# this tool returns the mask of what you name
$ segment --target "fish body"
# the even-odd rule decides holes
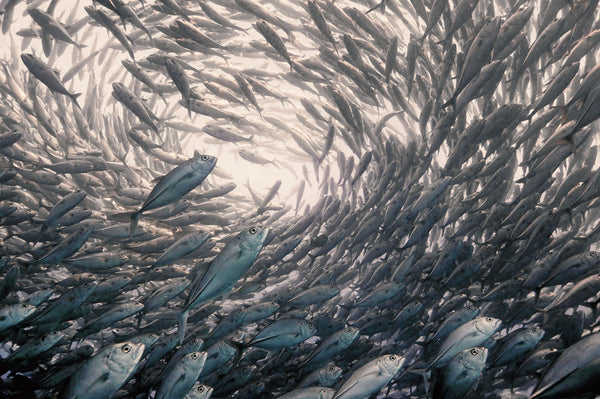
[[[466,348],[455,356],[443,370],[441,382],[437,384],[433,394],[436,397],[447,399],[456,399],[463,398],[477,381],[484,369],[488,353],[487,348],[483,347]]]
[[[77,102],[77,98],[81,94],[71,94],[64,86],[57,73],[41,60],[32,54],[24,53],[20,55],[23,62],[32,74],[52,91],[65,95],[71,98],[76,105],[81,108]]]
[[[402,356],[396,355],[383,355],[369,362],[352,373],[336,392],[333,399],[341,398],[342,399],[357,399],[366,397],[377,392],[391,381],[397,374],[403,365],[405,360]]]
[[[116,392],[127,380],[135,369],[144,351],[145,346],[141,343],[132,343],[126,342],[109,345],[104,348],[94,356],[85,362],[75,373],[71,378],[63,395],[64,398],[72,399],[88,397],[101,398],[111,398]]]
[[[189,392],[200,375],[204,366],[207,356],[206,352],[195,351],[186,355],[178,361],[177,365],[165,376],[156,394],[156,398],[167,399],[182,398]]]
[[[272,351],[277,351],[283,348],[296,345],[304,341],[312,336],[317,332],[314,326],[304,319],[299,319],[291,318],[278,320],[265,327],[247,344],[251,346]]]
[[[181,164],[162,177],[154,187],[138,211],[132,213],[131,218],[131,235],[135,231],[139,217],[143,212],[161,207],[179,201],[186,194],[202,183],[215,166],[217,158],[207,155],[201,155],[196,153],[194,157]]]

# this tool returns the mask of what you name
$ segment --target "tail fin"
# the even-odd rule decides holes
[[[44,234],[47,230],[48,229],[48,225],[47,222],[44,222],[42,225],[40,232],[37,239],[33,245],[34,245],[41,241],[42,238]]]
[[[82,93],[77,93],[75,94],[69,95],[69,96],[78,108],[83,112],[83,111],[80,105],[78,104],[77,99],[81,94]]]
[[[385,4],[387,0],[381,0],[379,3],[372,7],[367,11],[364,13],[367,14],[373,11],[378,8],[380,8],[383,15],[384,13],[385,15],[385,8],[386,4]]]
[[[183,343],[184,338],[185,336],[185,332],[189,315],[189,309],[185,309],[182,313],[179,318],[178,323],[178,339],[180,344]]]
[[[130,238],[134,234],[138,224],[140,216],[140,212],[139,211],[131,213],[130,218],[131,218],[130,229]]]
[[[424,381],[425,392],[427,393],[429,392],[431,376],[431,370],[427,369],[408,369],[410,370],[406,370],[411,373],[420,375],[423,377]]]

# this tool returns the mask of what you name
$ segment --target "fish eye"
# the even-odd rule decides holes
[[[253,228],[250,228],[249,231],[250,234],[254,234],[258,231],[257,230],[254,226]]]
[[[312,329],[315,327],[311,324],[313,323],[309,323],[308,327],[311,329]]]
[[[352,327],[348,327],[346,330],[346,332],[350,333],[354,332],[353,331]]]
[[[192,358],[194,359],[197,359],[199,356],[197,352],[195,352],[192,354]]]
[[[201,393],[204,392],[205,389],[204,386],[199,386],[197,389],[197,391]]]
[[[393,361],[396,360],[396,356],[395,355],[391,355],[390,354],[389,359]]]
[[[330,366],[329,369],[331,371],[335,371],[336,367],[334,366]]]
[[[485,320],[489,322],[493,321],[492,320],[492,318],[490,317],[486,317],[486,319]]]
[[[536,327],[534,327],[530,330],[535,333],[539,331],[540,330]]]
[[[471,349],[470,353],[474,356],[476,356],[478,354],[478,350],[474,348],[472,349]]]
[[[474,306],[469,305],[467,308],[469,310],[474,310],[475,309]]]
[[[209,157],[206,155],[202,155],[201,159],[204,161],[208,161]]]
[[[125,353],[129,353],[131,351],[131,347],[127,344],[125,345],[120,349]]]

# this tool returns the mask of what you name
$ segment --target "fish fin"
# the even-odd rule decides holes
[[[130,216],[131,221],[130,226],[130,237],[134,234],[136,229],[141,215],[139,211],[135,211],[137,212],[132,212]]]
[[[83,111],[80,105],[78,104],[77,99],[80,95],[81,97],[81,93],[75,93],[77,94],[73,94],[69,95],[69,96],[76,106],[83,112]]]
[[[45,33],[42,34],[42,39],[43,51],[46,57],[49,57],[52,49],[52,39],[50,35]]]
[[[40,232],[36,241],[33,245],[37,244],[42,238],[42,237],[47,230],[48,228],[48,224],[44,222],[42,225]]]
[[[180,316],[178,322],[178,340],[180,344],[183,343],[184,338],[185,336],[185,332],[189,315],[189,309],[185,309]]]
[[[385,10],[385,0],[382,0],[382,1],[378,3],[365,12],[365,14],[367,14],[381,7],[384,14]]]
[[[441,106],[442,110],[443,109],[451,105],[454,110],[456,107],[456,92],[452,97],[451,99],[450,99]]]
[[[429,369],[408,369],[407,371],[413,374],[417,374],[422,376],[424,380],[424,382],[425,392],[428,393],[429,392],[431,377],[431,370]]]

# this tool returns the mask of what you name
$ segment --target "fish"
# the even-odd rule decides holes
[[[196,153],[194,157],[182,163],[161,178],[154,187],[142,205],[140,209],[129,214],[131,219],[130,236],[135,232],[141,214],[146,211],[155,209],[179,201],[186,194],[192,190],[204,180],[212,170],[217,162],[217,158],[212,156]]]
[[[64,393],[64,398],[79,398],[88,395],[92,395],[99,398],[107,398],[112,397],[134,371],[142,356],[145,346],[141,343],[135,343],[125,342],[108,345],[84,363],[73,375],[70,379]]]
[[[371,361],[354,371],[350,377],[340,387],[332,398],[358,398],[375,393],[391,381],[397,374],[403,366],[405,359],[401,356],[392,354],[379,357]]]
[[[179,337],[182,342],[185,332],[185,325],[189,310],[199,306],[207,301],[230,291],[239,278],[245,273],[255,260],[259,253],[270,229],[253,227],[238,234],[224,247],[220,253],[211,263],[205,273],[199,275],[194,279],[179,320]]]
[[[52,69],[40,59],[34,55],[29,53],[24,53],[20,55],[23,62],[31,73],[33,75],[51,90],[51,91],[66,95],[81,109],[76,99],[82,94],[80,93],[72,94],[65,88],[56,71]]]
[[[464,396],[478,380],[482,372],[487,359],[488,349],[484,347],[474,347],[465,349],[455,356],[443,371],[443,375],[435,390],[434,395],[441,398],[459,398]]]
[[[199,377],[207,357],[207,352],[202,352],[194,351],[181,358],[178,364],[164,378],[156,394],[158,398],[184,397],[192,388],[197,378]]]

